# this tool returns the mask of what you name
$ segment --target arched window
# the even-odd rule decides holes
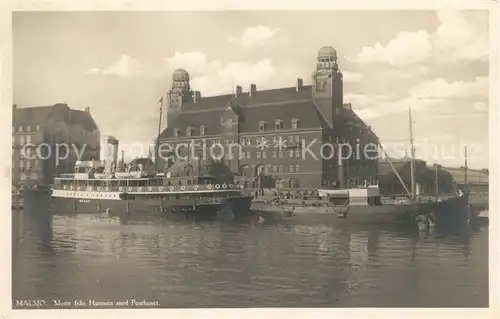
[[[298,180],[294,178],[292,178],[289,183],[290,188],[294,189],[298,188]]]

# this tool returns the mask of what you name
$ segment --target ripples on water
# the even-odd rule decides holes
[[[363,228],[330,224],[327,219],[320,223],[260,223],[169,221],[155,220],[123,224],[117,219],[91,215],[53,216],[51,220],[43,220],[21,212],[15,212],[13,230],[13,299],[110,300],[158,300],[161,307],[337,307],[343,306],[430,307],[488,307],[488,228],[476,229],[453,235],[435,234],[420,234],[400,229]]]

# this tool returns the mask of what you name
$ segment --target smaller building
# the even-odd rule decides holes
[[[76,160],[100,160],[100,131],[90,112],[90,107],[83,110],[70,109],[67,104],[55,104],[50,106],[28,107],[18,107],[13,104],[12,133],[12,185],[18,188],[22,185],[41,184],[51,184],[54,177],[64,173],[69,173],[73,171]]]
[[[453,176],[446,170],[440,167],[428,166],[425,160],[414,159],[414,175],[416,187],[416,192],[420,194],[436,194],[436,179],[439,180],[437,184],[439,191],[445,193],[454,191],[454,183]],[[392,158],[390,163],[387,159],[379,161],[379,166],[378,170],[379,174],[378,179],[381,194],[404,194],[405,190],[391,165],[392,164],[409,190],[411,189],[411,165],[409,156],[401,159]]]

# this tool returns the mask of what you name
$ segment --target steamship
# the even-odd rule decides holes
[[[242,185],[234,183],[231,174],[214,174],[211,168],[218,163],[205,163],[195,168],[190,162],[175,162],[166,173],[159,173],[146,164],[133,164],[121,171],[114,171],[103,161],[76,161],[74,174],[64,174],[55,179],[52,189],[50,207],[53,212],[68,213],[104,213],[117,216],[130,216],[134,214],[168,213],[194,215],[213,216],[224,210],[228,210],[236,216],[249,213],[252,197],[246,195]]]

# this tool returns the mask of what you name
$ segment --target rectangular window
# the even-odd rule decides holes
[[[265,130],[265,123],[262,121],[260,121],[259,124],[259,131],[261,131],[261,132]]]
[[[261,158],[261,153],[259,152],[256,153],[256,158],[259,159]]]
[[[20,136],[20,144],[23,145],[25,144],[25,137],[24,136]]]
[[[246,140],[246,145],[249,146],[251,145],[251,140],[252,139],[248,138]]]
[[[40,125],[36,125],[36,130],[39,131],[40,131]]]
[[[31,160],[26,160],[26,167],[28,170],[31,169]]]
[[[272,172],[276,173],[277,171],[277,167],[278,166],[274,165],[272,167]]]
[[[299,170],[299,164],[296,164],[295,167],[295,171],[298,172]]]
[[[31,143],[31,137],[32,136],[28,135],[26,137],[26,143],[29,144]]]
[[[296,150],[295,152],[295,156],[298,158],[300,158],[301,154],[300,156],[300,150]]]
[[[277,156],[277,152],[275,151],[273,151],[273,158],[276,158]]]
[[[283,166],[281,165],[278,166],[278,170],[281,174],[283,171]]]
[[[292,135],[288,136],[287,140],[288,138],[288,143],[293,143],[294,140]]]
[[[294,118],[292,120],[292,127],[293,129],[297,129],[298,127],[298,119]]]
[[[279,151],[279,158],[282,158],[283,156],[283,151]]]
[[[247,152],[247,159],[251,159],[251,153],[249,152]]]
[[[300,136],[295,136],[294,139],[295,137],[295,142],[298,143],[300,142]]]
[[[282,121],[280,120],[275,120],[275,129],[281,129],[283,128]]]
[[[240,139],[240,145],[243,146],[245,145],[245,139]]]
[[[202,136],[206,134],[206,127],[202,125],[200,128],[200,135],[202,135]]]
[[[266,152],[262,152],[262,158],[264,158],[264,160],[267,156]]]
[[[177,137],[179,136],[180,132],[181,131],[177,128],[174,128],[174,136]]]
[[[289,172],[293,172],[294,170],[294,165],[289,165]]]
[[[240,152],[239,158],[241,159],[245,159],[245,154],[243,151],[241,154]]]
[[[31,131],[31,127],[29,124],[27,127],[27,132],[30,132]]]
[[[289,150],[289,157],[292,158],[294,157],[294,152],[296,151],[292,150]]]
[[[19,126],[18,130],[20,131],[18,132],[23,132],[23,126]]]

